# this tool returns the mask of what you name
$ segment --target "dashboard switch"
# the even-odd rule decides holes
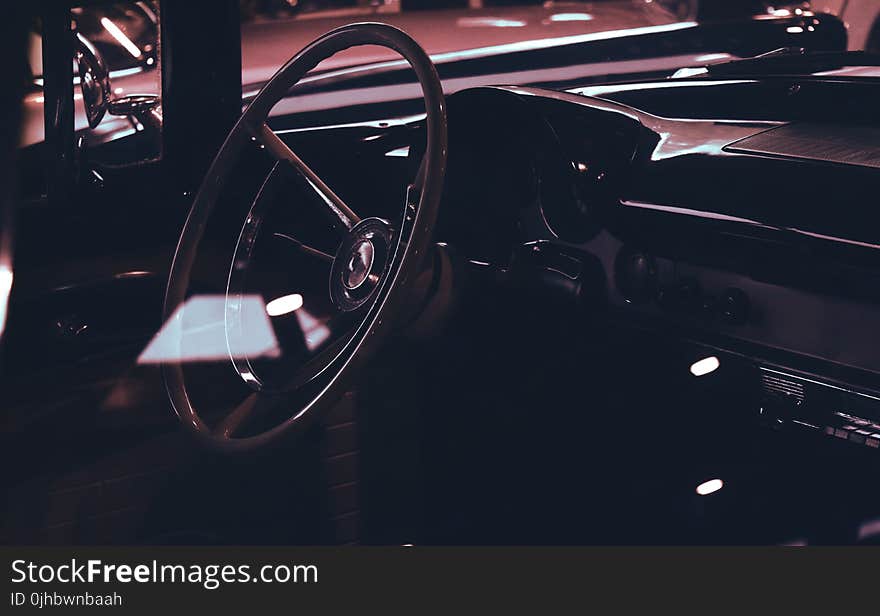
[[[708,321],[714,320],[718,312],[718,306],[716,298],[710,295],[703,295],[700,304],[700,313],[703,318]]]
[[[720,296],[718,309],[723,319],[728,323],[734,325],[741,325],[747,322],[749,317],[750,307],[749,301],[747,296],[742,290],[735,288],[729,288]]]
[[[834,435],[838,438],[844,439],[844,440],[848,439],[849,433],[845,426],[841,428],[837,428],[835,429],[835,433]]]
[[[675,312],[690,313],[697,313],[702,307],[703,300],[701,287],[699,281],[693,278],[684,278],[672,285],[662,287],[658,295],[658,302],[664,308]]]
[[[696,312],[702,307],[702,289],[699,281],[693,278],[685,278],[679,282],[677,290],[678,298],[682,309],[687,312]]]
[[[856,430],[850,434],[850,441],[859,444],[865,444],[868,436],[870,436],[870,433],[864,430]]]

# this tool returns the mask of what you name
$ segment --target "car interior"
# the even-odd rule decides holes
[[[867,544],[880,543],[880,358],[872,332],[880,332],[880,216],[873,206],[880,181],[880,55],[848,50],[845,22],[800,3],[707,13],[712,3],[572,2],[372,3],[113,1],[38,2],[9,16],[23,33],[3,43],[12,76],[3,101],[3,219],[0,237],[0,371],[6,504],[0,525],[3,544],[396,545]],[[408,31],[446,31],[433,11],[451,11],[448,34],[468,49],[454,52]],[[599,33],[518,34],[534,24],[572,28],[604,20],[620,25]],[[251,84],[242,75],[264,73],[259,54],[286,59]],[[512,40],[475,44],[481,27]]]

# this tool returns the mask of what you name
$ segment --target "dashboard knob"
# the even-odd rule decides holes
[[[686,277],[669,286],[662,288],[658,296],[658,301],[663,308],[677,312],[692,313],[698,312],[702,304],[703,295],[701,286],[698,280],[690,277]]]
[[[639,304],[653,299],[656,293],[657,281],[657,269],[654,260],[648,255],[640,251],[625,249],[618,254],[615,264],[615,278],[617,286],[622,296],[629,302]]]
[[[734,325],[742,325],[748,321],[750,309],[750,303],[748,297],[742,290],[735,288],[729,288],[724,291],[719,300],[718,305],[718,310],[723,320],[728,323]]]
[[[716,317],[718,310],[718,303],[716,298],[711,295],[703,295],[700,302],[699,311],[702,318],[708,321],[712,320]]]

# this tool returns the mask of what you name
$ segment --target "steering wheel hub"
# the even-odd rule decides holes
[[[345,237],[337,250],[331,270],[330,283],[330,296],[335,306],[340,310],[348,312],[358,309],[370,298],[378,287],[389,265],[389,257],[393,235],[391,228],[387,221],[379,218],[368,218],[359,222]]]

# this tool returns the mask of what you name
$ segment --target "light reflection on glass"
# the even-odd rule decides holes
[[[169,362],[223,361],[231,359],[278,358],[282,353],[268,317],[263,299],[257,295],[241,295],[239,307],[242,329],[248,335],[227,337],[225,321],[226,295],[201,295],[192,297],[175,311],[138,358],[138,364],[155,364]]]
[[[331,330],[323,323],[317,319],[307,311],[301,308],[294,313],[304,336],[305,345],[310,352],[312,352],[319,348],[331,335]]]

